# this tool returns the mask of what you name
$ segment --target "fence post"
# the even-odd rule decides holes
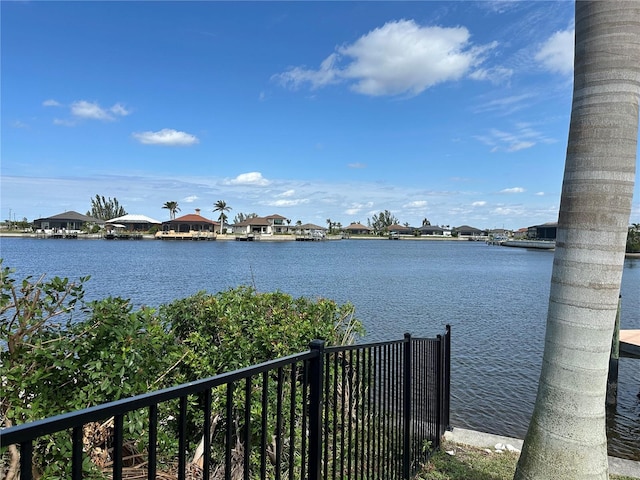
[[[441,334],[437,335],[436,350],[436,383],[437,391],[436,393],[437,407],[436,411],[437,437],[438,435],[436,447],[440,445],[440,439],[444,433],[443,424],[443,409],[444,389],[445,385],[443,380],[444,376],[444,350],[443,346],[444,340]]]
[[[403,384],[403,480],[410,480],[411,451],[410,447],[411,441],[411,424],[412,376],[412,343],[410,333],[404,333]]]
[[[322,412],[323,406],[322,402],[323,382],[324,346],[324,341],[320,340],[312,340],[309,346],[311,351],[318,354],[310,360],[310,372],[309,379],[310,383],[309,402],[309,447],[308,476],[309,480],[321,480],[322,436]]]
[[[450,419],[450,397],[451,375],[451,327],[448,323],[445,328],[446,329],[445,338],[445,413],[444,423],[445,425],[445,429],[449,431],[451,430]]]
[[[621,295],[619,295],[617,310],[612,341],[607,382],[606,405],[608,407],[613,407],[617,405],[618,376],[619,370],[619,338],[620,326],[621,304]]]

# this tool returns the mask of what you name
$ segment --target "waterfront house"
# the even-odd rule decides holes
[[[513,237],[513,231],[505,229],[499,228],[497,229],[492,229],[487,232],[490,238],[494,239],[505,240]]]
[[[474,237],[487,236],[487,232],[467,225],[463,225],[458,227],[456,226],[454,230],[458,232],[458,237]]]
[[[415,229],[411,227],[409,227],[402,225],[397,224],[393,224],[387,227],[387,231],[391,234],[406,235],[412,235]]]
[[[309,223],[301,225],[294,226],[296,235],[299,235],[315,237],[324,237],[326,234],[327,228],[313,224]]]
[[[556,240],[557,230],[557,222],[549,222],[547,223],[528,227],[527,232],[527,236],[529,239],[548,240]]]
[[[202,216],[199,209],[195,209],[195,214],[187,214],[177,218],[168,221],[162,222],[161,230],[156,233],[155,237],[158,239],[215,239],[215,233],[219,227],[219,222],[214,221]]]
[[[445,236],[445,229],[436,225],[422,225],[418,230],[421,236]],[[448,231],[448,232],[450,236],[450,231]]]
[[[68,211],[49,217],[35,219],[33,223],[35,229],[44,231],[48,233],[60,231],[65,231],[71,233],[78,233],[86,226],[99,225],[103,225],[105,222],[99,219],[78,213],[74,211]]]
[[[356,235],[370,234],[372,230],[368,227],[357,222],[353,222],[342,230],[346,233]]]
[[[271,227],[271,233],[278,234],[288,233],[288,221],[286,217],[276,214],[265,217],[269,223]]]
[[[524,227],[517,230],[513,233],[513,237],[516,239],[522,239],[527,237],[528,233],[528,228],[526,227]]]
[[[154,226],[160,226],[162,222],[140,214],[128,214],[123,216],[107,220],[104,225],[108,227],[111,225],[122,225],[124,229],[131,232],[135,231],[140,232],[147,231]]]
[[[288,232],[289,226],[284,222],[288,222],[285,216],[274,214],[264,217],[254,217],[246,219],[244,221],[234,224],[232,227],[234,234],[245,235],[253,234],[264,235],[283,234]]]

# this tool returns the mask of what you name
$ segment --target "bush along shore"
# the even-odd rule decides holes
[[[0,372],[2,395],[0,415],[4,428],[175,385],[182,384],[306,350],[311,340],[322,337],[328,345],[351,343],[364,333],[360,322],[355,318],[353,306],[324,299],[294,298],[282,292],[260,293],[250,287],[242,286],[215,294],[203,292],[159,307],[134,310],[127,299],[111,297],[98,301],[84,303],[84,292],[89,276],[72,283],[67,279],[26,278],[18,281],[0,259],[0,330],[4,344],[0,354]],[[70,478],[70,438],[63,435],[38,440],[34,445],[35,474],[37,478]],[[85,426],[84,447],[90,460],[83,467],[86,478],[101,478],[112,430],[107,422]],[[178,439],[174,418],[176,409],[164,404],[158,413],[160,419],[158,435],[159,463],[172,470]],[[136,452],[145,452],[144,412],[133,412],[124,418],[131,460],[135,463]],[[17,478],[19,455],[17,448],[10,447],[0,452],[0,469],[8,480]],[[188,405],[188,432],[202,431],[202,415],[196,415],[197,405]],[[212,412],[224,412],[224,396],[214,396]],[[198,442],[194,440],[187,450],[194,453]],[[268,398],[269,404],[276,403],[276,398]]]

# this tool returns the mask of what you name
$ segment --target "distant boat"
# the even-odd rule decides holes
[[[502,242],[501,241],[501,245],[509,247],[529,248],[534,249],[552,250],[555,249],[555,240],[507,240]]]

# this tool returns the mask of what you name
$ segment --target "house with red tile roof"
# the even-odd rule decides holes
[[[194,214],[187,214],[177,218],[163,222],[161,229],[155,234],[156,239],[173,239],[210,240],[216,239],[215,231],[219,228],[219,222],[203,217],[200,213],[200,209],[196,209]]]
[[[360,223],[354,222],[353,222],[342,230],[346,232],[346,233],[351,234],[369,234],[373,231],[368,227]]]
[[[414,228],[398,224],[392,224],[387,227],[387,231],[390,233],[396,233],[400,235],[412,235],[414,231]]]

